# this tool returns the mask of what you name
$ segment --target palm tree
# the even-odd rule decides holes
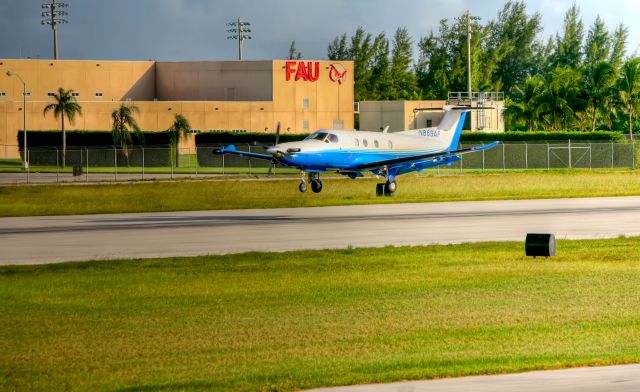
[[[178,148],[179,142],[182,137],[186,137],[191,131],[191,127],[186,117],[180,114],[176,113],[174,122],[170,128],[168,129],[169,133],[169,138],[172,149],[175,149],[175,158],[176,166],[178,165],[178,161],[179,153]]]
[[[640,58],[633,58],[626,62],[621,69],[621,75],[618,81],[619,97],[620,104],[629,117],[629,135],[631,140],[633,140],[633,133],[632,126],[633,116],[640,108]]]
[[[603,61],[587,69],[586,74],[584,90],[587,95],[588,102],[592,108],[592,117],[591,119],[592,131],[594,131],[596,126],[596,119],[597,113],[607,109],[613,95],[613,85],[615,82],[615,72],[613,67],[610,63]]]
[[[576,113],[580,111],[583,101],[579,96],[580,91],[579,82],[579,75],[572,69],[559,67],[550,73],[547,78],[544,90],[540,96],[540,103],[539,110],[544,114],[548,116],[548,122],[552,125],[552,129],[557,130],[562,127],[566,127],[569,123],[578,119],[578,117]]]
[[[132,104],[121,103],[120,107],[112,112],[113,125],[112,126],[112,136],[114,144],[121,146],[128,163],[129,157],[129,149],[132,143],[131,131],[133,131],[139,139],[143,140],[143,135],[134,117],[134,113],[139,113],[138,107]]]
[[[540,96],[543,90],[544,82],[540,77],[536,76],[526,78],[524,87],[515,86],[515,100],[507,107],[507,113],[514,117],[518,121],[523,121],[526,125],[529,132],[536,128],[540,119]]]
[[[65,120],[65,116],[68,118],[70,123],[73,124],[76,114],[82,115],[82,108],[77,102],[72,89],[66,90],[62,88],[59,88],[58,93],[54,93],[53,98],[57,101],[46,106],[43,111],[43,115],[46,116],[47,112],[53,110],[54,116],[57,120],[61,116],[62,143],[63,147],[63,167],[65,166],[66,160],[66,139]]]

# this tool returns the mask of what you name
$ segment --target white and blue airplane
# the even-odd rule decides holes
[[[396,176],[441,165],[448,165],[461,159],[459,155],[488,149],[496,146],[499,142],[469,148],[457,149],[467,111],[486,108],[448,105],[444,107],[445,115],[438,126],[393,133],[387,133],[388,127],[382,132],[352,131],[321,129],[301,141],[284,143],[279,144],[279,123],[277,128],[275,145],[266,148],[267,154],[262,154],[237,150],[233,144],[214,150],[214,154],[231,154],[251,158],[268,160],[275,164],[296,168],[301,171],[300,192],[306,192],[308,181],[313,192],[318,193],[323,189],[319,173],[334,172],[356,179],[363,176],[363,172],[369,172],[386,179],[386,183],[378,184],[377,193],[392,195],[397,189]]]

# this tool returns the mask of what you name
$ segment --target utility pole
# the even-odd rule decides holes
[[[227,23],[226,25],[230,27],[227,32],[234,34],[227,37],[227,39],[234,39],[238,40],[238,58],[241,62],[243,59],[243,41],[246,39],[252,39],[252,37],[248,34],[251,33],[250,24],[249,22],[243,21],[238,16],[237,21]]]
[[[69,3],[59,3],[55,0],[51,0],[51,3],[46,3],[42,4],[42,18],[41,25],[50,25],[53,31],[54,59],[58,60],[58,50],[57,27],[58,24],[64,24],[69,22],[64,17],[68,16],[68,12],[61,10],[57,10],[60,8],[67,8]]]
[[[467,68],[468,89],[469,97],[471,100],[472,94],[471,57],[471,36],[472,32],[471,27],[471,20],[480,20],[480,17],[475,17],[470,15],[470,11],[468,9],[465,14],[467,26],[467,57],[468,61]]]

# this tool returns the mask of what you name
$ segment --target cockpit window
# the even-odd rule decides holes
[[[334,134],[329,134],[328,139],[331,143],[338,143],[338,137]]]
[[[307,140],[318,140],[322,141],[327,137],[328,133],[324,132],[315,132],[304,139]]]

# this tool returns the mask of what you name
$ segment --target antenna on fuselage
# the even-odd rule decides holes
[[[387,126],[385,126],[382,132],[383,133],[387,133],[390,127],[388,124]]]

